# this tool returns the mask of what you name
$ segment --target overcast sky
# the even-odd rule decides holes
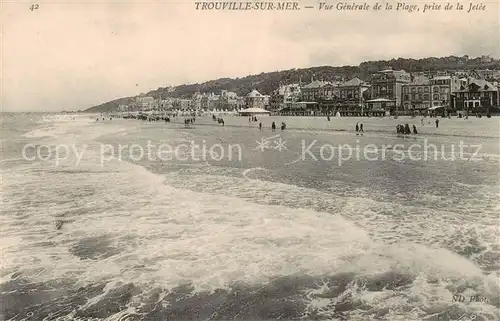
[[[454,11],[437,13],[369,12],[349,12],[306,10],[295,12],[196,11],[194,1],[129,1],[122,3],[115,1],[86,1],[65,3],[56,1],[39,2],[38,10],[30,11],[28,3],[3,3],[2,17],[3,29],[2,93],[4,111],[50,111],[83,109],[117,98],[134,95],[168,85],[199,82],[222,77],[239,77],[262,72],[322,65],[358,65],[361,61],[387,59],[395,57],[415,58],[456,55],[500,57],[499,1],[495,0],[487,3],[487,11],[472,13]],[[469,1],[463,1],[467,10]],[[302,1],[302,5],[315,3]]]

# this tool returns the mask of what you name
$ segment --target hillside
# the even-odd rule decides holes
[[[409,72],[466,69],[500,69],[500,59],[489,59],[482,57],[471,59],[467,56],[459,57],[453,56],[438,58],[411,59],[401,58],[389,60],[363,62],[358,66],[348,66],[338,67],[326,66],[270,72],[233,79],[229,78],[223,78],[209,81],[199,84],[178,85],[173,92],[168,92],[168,88],[160,88],[150,91],[145,95],[157,98],[171,97],[178,98],[191,98],[196,91],[205,92],[219,92],[223,90],[233,91],[239,95],[247,95],[253,88],[264,94],[269,94],[281,84],[297,83],[301,80],[306,83],[313,77],[318,80],[332,81],[351,78],[355,76],[368,81],[371,74],[382,69],[391,68],[397,70],[405,70]],[[109,112],[115,110],[119,104],[126,104],[134,97],[128,97],[111,101],[85,110],[87,112]]]
[[[128,104],[133,102],[134,101],[134,97],[124,97],[126,98],[121,98],[104,103],[84,110],[84,112],[93,113],[104,113],[111,112],[117,110],[118,106],[121,104]]]

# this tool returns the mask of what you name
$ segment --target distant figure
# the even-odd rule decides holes
[[[436,128],[440,127],[439,126],[439,120],[437,117],[435,122],[436,124]]]
[[[259,129],[261,132],[262,128],[262,124],[260,121],[259,125]]]
[[[166,123],[170,123],[170,118],[168,117],[166,117],[165,120]]]
[[[286,129],[286,124],[283,122],[282,121],[281,128],[282,131]]]
[[[359,132],[359,126],[357,122],[355,126],[355,131],[358,132]]]
[[[96,123],[99,119],[100,118],[96,118]]]
[[[425,119],[421,118],[421,125],[424,126],[424,120]]]
[[[271,126],[273,133],[276,129],[276,125],[275,122],[274,123],[273,121]]]
[[[330,117],[331,116],[327,115],[327,121],[330,121]]]
[[[413,134],[418,134],[417,129],[415,125],[413,125]]]
[[[59,230],[61,229],[64,223],[64,221],[58,220],[56,222],[56,229]]]
[[[405,133],[407,135],[411,134],[411,130],[408,124],[405,124],[404,134]]]
[[[363,129],[363,123],[361,123],[359,129],[360,133],[361,132],[365,131]]]
[[[250,116],[248,120],[250,124],[251,121],[251,117]]]

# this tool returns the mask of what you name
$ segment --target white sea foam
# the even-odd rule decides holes
[[[54,169],[50,164],[34,163],[14,171],[1,173],[5,183],[2,198],[5,204],[1,216],[7,232],[2,233],[2,269],[9,272],[19,268],[32,280],[77,279],[80,286],[104,281],[109,282],[103,294],[88,301],[87,306],[97,303],[111,288],[130,281],[151,288],[159,286],[169,288],[191,281],[199,291],[226,288],[235,281],[257,284],[268,281],[277,276],[304,274],[318,276],[349,272],[368,276],[395,271],[416,276],[415,281],[403,296],[397,296],[389,290],[367,291],[359,284],[351,284],[345,293],[376,305],[397,311],[397,307],[406,307],[412,297],[427,305],[449,302],[451,293],[446,287],[463,282],[472,284],[485,295],[499,294],[495,275],[487,275],[472,261],[432,242],[438,236],[455,234],[461,230],[456,226],[446,229],[444,223],[457,215],[444,210],[420,209],[396,203],[373,201],[363,195],[338,197],[306,188],[256,179],[251,175],[261,173],[255,169],[244,171],[241,179],[212,173],[183,176],[176,173],[165,176],[152,173],[138,165],[112,160],[103,167],[100,163],[100,151],[93,140],[100,135],[123,130],[121,125],[92,126],[90,131],[87,123],[66,124],[46,131],[60,141],[74,140],[90,145],[78,168],[74,167],[71,159]],[[311,289],[311,308],[326,310],[332,299],[312,298],[320,290]],[[480,241],[491,246],[490,233],[481,234],[482,224],[466,223],[464,231],[471,228],[476,231]],[[96,260],[80,258],[75,249],[86,247],[87,240],[93,248],[87,249],[103,256]],[[218,190],[191,191],[192,186],[200,184],[223,186],[225,193]],[[408,215],[398,220],[380,214],[385,210],[398,210]],[[60,230],[56,230],[54,224],[57,219],[69,220]],[[328,203],[323,210],[311,210],[311,204]],[[111,319],[125,318],[132,310],[116,315]],[[71,134],[80,131],[78,135],[59,137],[60,133]],[[211,165],[200,165],[200,172],[206,171]],[[398,320],[398,313],[392,312],[391,319]],[[422,195],[430,200],[439,200],[434,196]],[[277,205],[269,205],[281,199],[286,201]],[[263,200],[257,204],[249,196]],[[413,319],[419,319],[416,311]]]

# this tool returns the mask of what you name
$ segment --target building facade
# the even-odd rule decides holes
[[[358,78],[354,78],[346,82],[339,84],[338,88],[338,92],[337,105],[336,111],[342,114],[347,113],[364,113],[366,110],[366,100],[369,99],[369,91],[370,85]]]
[[[488,112],[491,107],[495,106],[500,106],[499,90],[498,87],[485,80],[468,78],[466,83],[461,85],[461,87],[455,92],[456,98],[456,110],[467,110],[473,112]]]
[[[248,108],[258,108],[265,109],[266,103],[269,104],[269,96],[263,95],[261,93],[254,89],[246,96],[245,103],[245,107]]]
[[[397,110],[400,106],[402,109],[402,97],[403,85],[411,82],[410,74],[405,71],[401,70],[384,70],[376,73],[372,75],[371,84],[371,100],[382,99],[389,100],[393,103],[384,103],[384,106],[394,106],[390,108]]]
[[[403,84],[402,89],[402,102],[403,110],[407,112],[412,112],[420,114],[427,114],[429,108],[433,106],[432,101],[432,88],[430,79],[424,76],[417,76],[412,79],[411,83]]]

